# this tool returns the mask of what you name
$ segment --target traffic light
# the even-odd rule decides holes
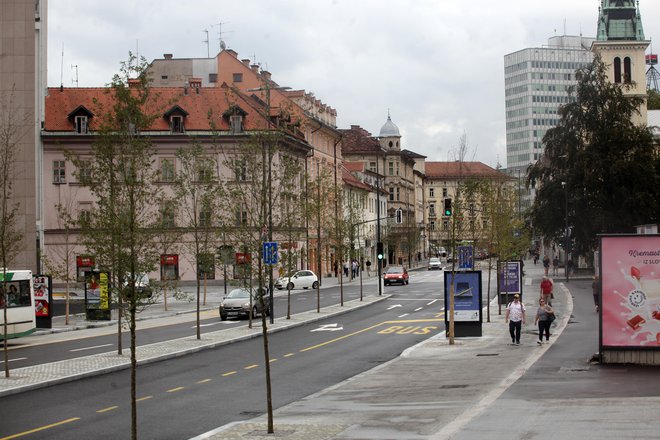
[[[444,201],[444,215],[447,216],[451,216],[452,214],[452,199],[450,198],[445,198]]]
[[[377,242],[377,256],[378,260],[383,260],[384,247],[382,242]]]

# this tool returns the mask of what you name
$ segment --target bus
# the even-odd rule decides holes
[[[22,337],[33,333],[36,329],[36,320],[34,302],[34,293],[32,273],[30,270],[4,270],[0,268],[0,340]],[[5,305],[7,318],[6,335],[5,334]]]

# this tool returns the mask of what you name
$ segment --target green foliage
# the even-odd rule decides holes
[[[648,97],[647,106],[648,110],[659,110],[660,108],[660,92],[654,89],[648,89],[647,92],[648,93]]]
[[[557,127],[549,130],[544,137],[545,156],[528,170],[528,184],[537,188],[536,199],[530,214],[534,227],[547,238],[563,243],[565,218],[567,216],[575,251],[584,254],[595,248],[598,233],[630,233],[635,225],[657,222],[659,213],[660,162],[648,127],[635,125],[633,121],[643,103],[641,98],[624,96],[621,86],[608,82],[605,64],[598,56],[593,63],[577,72],[578,83],[574,91],[575,101],[561,107],[559,113],[561,118]]]

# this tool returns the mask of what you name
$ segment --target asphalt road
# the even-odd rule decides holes
[[[269,335],[274,408],[285,405],[372,368],[397,356],[405,349],[443,330],[442,272],[421,272],[414,275],[410,285],[386,287],[386,292],[395,294],[389,300],[331,319]],[[265,411],[265,393],[263,339],[257,338],[138,368],[138,410],[140,438],[171,439],[187,438],[226,423],[251,418]],[[48,439],[95,438],[129,438],[130,395],[129,370],[6,397],[0,400],[0,437],[25,433],[47,426]],[[310,292],[296,295],[296,303],[306,303],[316,295]],[[338,300],[339,293],[326,289],[325,294]]]

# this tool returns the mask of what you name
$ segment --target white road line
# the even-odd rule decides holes
[[[432,305],[433,304],[439,300],[435,299],[426,304],[428,306]]]
[[[21,360],[25,360],[28,358],[24,357],[20,357],[22,358],[9,359],[9,362],[13,362]],[[2,360],[1,362],[0,360],[0,364],[3,364],[4,362],[4,360]]]
[[[71,349],[70,352],[75,352],[89,350],[110,346],[114,345],[112,344],[105,344],[96,346],[82,348],[76,349]]]
[[[415,312],[419,311],[423,309],[423,307],[419,307],[414,310]]]
[[[408,313],[404,313],[406,314],[399,315],[398,318],[402,318],[407,316],[410,314]]]

